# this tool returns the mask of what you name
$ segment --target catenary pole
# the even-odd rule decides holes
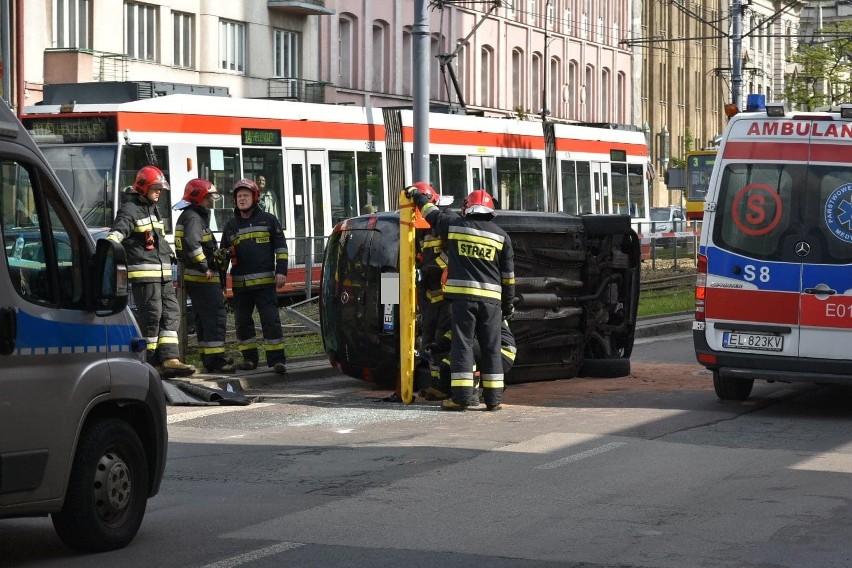
[[[414,133],[413,156],[413,181],[434,181],[429,179],[429,137],[430,53],[430,36],[428,8],[428,0],[415,0],[415,18],[412,30],[413,42],[412,80]]]
[[[742,41],[743,25],[742,21],[743,11],[741,0],[732,0],[732,5],[731,9],[732,15],[731,54],[731,71],[732,103],[741,109],[742,103]]]

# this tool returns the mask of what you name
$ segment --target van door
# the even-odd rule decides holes
[[[848,360],[848,346],[852,324],[852,171],[848,158],[852,145],[846,138],[832,139],[830,144],[820,144],[812,139],[807,183],[808,187],[804,202],[804,230],[801,240],[791,244],[795,253],[802,261],[801,284],[799,357]],[[811,123],[812,130],[819,127],[819,123]]]
[[[0,361],[0,405],[4,423],[15,427],[0,429],[0,505],[59,498],[64,492],[68,461],[86,405],[99,394],[110,391],[110,378],[108,372],[105,327],[91,324],[100,318],[85,311],[84,272],[88,244],[81,228],[66,210],[48,179],[26,164],[6,159],[0,162],[0,202],[14,205],[4,209],[0,221],[5,254],[0,273],[0,310],[3,319]]]

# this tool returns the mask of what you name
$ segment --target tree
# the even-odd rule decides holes
[[[807,110],[813,110],[852,101],[852,34],[852,22],[841,22],[824,28],[808,43],[800,43],[797,50],[790,58],[797,68],[790,77],[784,92],[785,98],[792,107]]]

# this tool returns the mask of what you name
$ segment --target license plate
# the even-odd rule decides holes
[[[722,345],[725,348],[754,350],[775,351],[782,351],[783,347],[783,336],[750,333],[730,332],[723,332]]]

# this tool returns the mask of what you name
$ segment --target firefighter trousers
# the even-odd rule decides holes
[[[462,405],[478,404],[474,381],[474,342],[478,342],[481,354],[481,359],[478,366],[485,404],[493,407],[502,401],[503,389],[504,384],[500,349],[502,313],[499,305],[481,301],[462,299],[453,299],[450,304],[453,334],[450,355],[451,384],[453,401]]]
[[[275,285],[267,286],[248,287],[234,290],[233,300],[236,332],[239,349],[245,362],[257,364],[259,360],[259,353],[256,338],[255,325],[252,316],[255,308],[257,308],[261,324],[267,364],[271,368],[277,363],[286,363],[286,358],[282,328],[277,300],[277,293]]]
[[[226,315],[221,284],[216,279],[208,283],[185,282],[185,287],[194,309],[196,335],[202,364],[209,371],[218,371],[228,363],[225,353]]]
[[[148,363],[155,366],[167,360],[179,358],[178,330],[179,326],[179,305],[176,298],[173,282],[169,280],[164,282],[147,283],[149,282],[132,283],[132,293],[137,309],[137,322],[147,343],[146,358]]]

